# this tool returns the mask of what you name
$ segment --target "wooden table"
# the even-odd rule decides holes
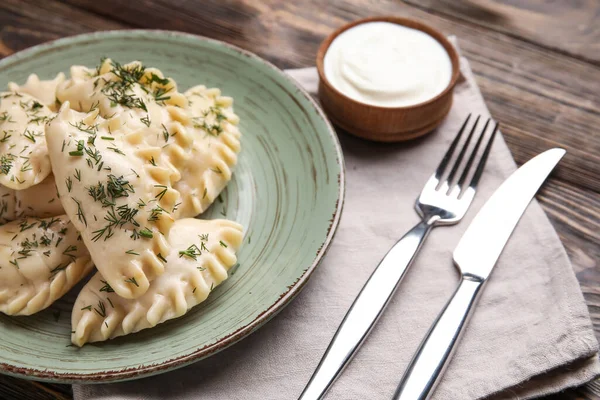
[[[538,197],[565,245],[587,301],[597,333],[600,338],[600,197],[600,34],[600,2],[593,0],[576,2],[543,0],[501,1],[412,0],[397,1],[338,0],[334,1],[306,0],[289,1],[279,0],[213,0],[209,1],[155,0],[122,1],[118,0],[0,0],[0,58],[49,40],[90,31],[135,28],[180,30],[226,41],[256,53],[283,68],[312,66],[320,42],[329,32],[348,21],[372,15],[398,15],[418,18],[448,34],[457,35],[463,53],[470,61],[478,83],[493,115],[501,123],[504,136],[517,162],[521,164],[537,153],[554,146],[560,146],[568,150],[566,157]],[[67,399],[72,397],[70,386],[37,383],[0,375],[0,399]],[[600,399],[600,381],[545,399]]]

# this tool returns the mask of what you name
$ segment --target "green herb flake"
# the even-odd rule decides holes
[[[101,281],[104,285],[98,290],[101,292],[111,293],[114,292],[114,291],[110,285],[107,281],[101,280]]]
[[[126,280],[125,281],[125,282],[134,284],[137,287],[139,287],[139,285],[136,280],[135,277],[132,277]]]
[[[139,235],[146,238],[153,238],[153,232],[147,228],[145,228],[139,231]]]

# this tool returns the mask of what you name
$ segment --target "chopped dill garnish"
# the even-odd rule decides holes
[[[136,280],[135,277],[132,277],[126,280],[125,281],[125,282],[134,284],[137,287],[139,287],[139,285]]]
[[[36,222],[30,223],[32,224],[27,224],[27,221],[28,220],[24,219],[19,226],[20,228],[20,232],[22,232],[31,228],[35,226]]]
[[[167,93],[171,91],[171,88],[167,89],[161,88],[157,88],[153,94],[154,94],[155,100],[157,102],[161,102],[163,101],[168,100],[172,97],[170,96],[166,96]]]
[[[161,124],[161,125],[163,129],[163,133],[164,141],[167,142],[169,138],[170,135],[165,125],[163,124]]]
[[[153,238],[153,234],[152,231],[147,228],[145,228],[139,231],[139,235],[146,238]]]
[[[163,197],[167,191],[167,186],[163,185],[154,185],[154,187],[163,188],[163,190],[158,193],[155,197],[156,198],[159,200],[162,200]]]
[[[21,167],[20,170],[21,172],[25,172],[33,169],[30,163],[30,159],[27,157],[22,157],[22,156],[20,157],[25,159],[25,161]]]
[[[100,299],[98,303],[98,308],[94,308],[94,311],[100,316],[104,318],[106,317],[106,311],[104,303],[103,303]]]
[[[26,129],[23,135],[24,136],[28,139],[34,143],[36,143],[35,136],[33,132],[27,129]]]
[[[68,254],[74,251],[77,251],[77,246],[71,245],[64,250],[62,254],[67,256],[71,258],[73,261],[76,257],[72,254]]]
[[[129,193],[133,193],[135,192],[132,186],[129,181],[125,180],[123,176],[117,177],[115,175],[109,174],[108,179],[106,186],[106,190],[108,195],[113,199],[121,197],[128,197]]]
[[[118,154],[123,155],[125,155],[125,153],[119,149],[115,147],[107,147],[107,149],[111,150]]]
[[[196,258],[202,254],[199,248],[194,244],[192,244],[185,250],[183,250],[179,251],[179,254],[180,258],[184,256],[191,258],[194,260],[198,260]]]
[[[110,293],[114,292],[114,291],[110,285],[106,281],[102,280],[101,281],[104,285],[98,290],[101,292],[105,292]]]
[[[6,131],[3,131],[4,136],[0,139],[0,142],[3,143],[7,141],[10,137],[12,137],[13,136]]]
[[[87,125],[82,121],[79,122],[75,124],[71,123],[68,123],[79,130],[79,131],[93,135],[97,133],[98,126],[96,125],[91,126]],[[82,142],[84,141],[79,141]]]
[[[80,202],[76,199],[72,197],[73,202],[74,200],[77,205],[77,210],[76,214],[78,217],[79,221],[84,223],[87,228],[87,221],[85,216]]]
[[[162,85],[166,85],[169,83],[169,79],[167,78],[161,78],[157,75],[153,73],[151,73],[151,77],[150,78],[146,77],[146,82],[144,83],[148,85],[152,83],[152,82],[156,82]]]
[[[16,121],[12,120],[12,116],[7,112],[9,111],[5,111],[1,113],[0,114],[0,122],[14,122]]]
[[[12,163],[14,159],[12,156],[1,155],[0,160],[0,173],[5,174],[3,175],[8,175],[12,167]]]
[[[151,123],[151,122],[148,115],[146,117],[142,118],[140,118],[140,121],[145,124],[145,125],[149,127]]]
[[[52,240],[52,239],[45,234],[40,238],[40,244],[43,246],[48,246],[51,244]]]
[[[156,221],[160,218],[159,217],[165,210],[161,207],[157,205],[156,207],[151,210],[151,213],[149,217],[148,216],[148,221]]]

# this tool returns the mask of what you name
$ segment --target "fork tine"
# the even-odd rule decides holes
[[[465,120],[457,135],[453,141],[447,152],[446,152],[435,173],[435,177],[440,180],[445,170],[448,163],[452,156],[454,151],[471,116],[470,113]]]
[[[466,165],[462,174],[457,184],[460,191],[462,191],[463,187],[475,158],[487,130],[489,124],[492,118],[488,118],[479,137]]]
[[[482,156],[480,160],[477,168],[469,185],[471,188],[475,189],[483,172],[488,157],[495,137],[498,130],[499,126],[498,122],[496,122],[493,132],[489,140]]]
[[[463,158],[466,152],[472,138],[478,124],[480,116],[478,116],[461,150],[447,179],[448,185],[450,186],[459,168]]]

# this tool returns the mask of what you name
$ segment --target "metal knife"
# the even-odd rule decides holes
[[[510,236],[529,203],[545,180],[566,152],[562,149],[555,148],[538,155],[529,161],[516,171],[501,185],[484,205],[466,230],[453,254],[454,262],[461,274],[461,280],[454,294],[432,326],[409,365],[393,397],[394,400],[425,400],[429,399],[451,356],[485,283]]]

